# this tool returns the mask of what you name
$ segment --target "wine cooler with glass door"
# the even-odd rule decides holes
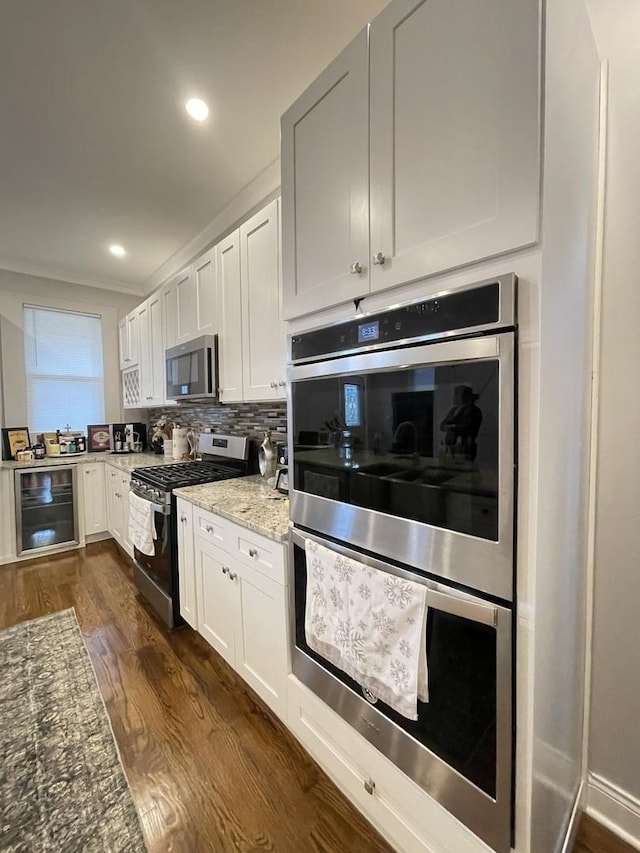
[[[29,554],[38,555],[45,552],[79,544],[79,531],[76,478],[76,465],[69,466],[54,466],[42,468],[20,469],[15,470],[15,484],[17,555],[22,556]]]

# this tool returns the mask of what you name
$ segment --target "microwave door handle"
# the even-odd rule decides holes
[[[493,627],[497,626],[498,608],[494,605],[439,591],[428,589],[427,594],[427,606],[466,619]]]

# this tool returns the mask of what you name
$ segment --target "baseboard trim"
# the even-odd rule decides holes
[[[633,847],[640,852],[640,800],[636,798],[604,778],[594,773],[588,773],[587,802],[587,813]]]

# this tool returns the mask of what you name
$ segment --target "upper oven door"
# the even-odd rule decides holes
[[[290,368],[291,398],[289,431],[291,444],[290,481],[291,516],[294,523],[505,600],[513,598],[513,556],[515,408],[514,332],[354,355]]]

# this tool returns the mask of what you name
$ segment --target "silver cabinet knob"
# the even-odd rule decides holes
[[[370,778],[364,781],[364,787],[366,791],[369,795],[373,795],[375,788],[375,781]]]
[[[359,262],[355,262],[350,265],[350,273],[353,274],[361,274],[363,271],[363,267],[361,263]]]
[[[233,581],[237,578],[237,574],[234,572],[229,572],[229,578],[232,582]]]
[[[222,568],[222,573],[225,574],[229,574],[230,571],[228,567],[224,566]]]
[[[185,515],[181,515],[181,519],[180,519],[182,523],[185,523],[187,519]]]
[[[269,383],[271,388],[275,388],[277,387],[277,383],[273,381]]]
[[[282,380],[281,380],[277,383],[279,387],[285,387],[286,385],[286,381]]]
[[[373,261],[374,265],[382,265],[384,264],[386,259],[384,254],[382,252],[378,252],[377,254],[373,256]]]
[[[207,533],[211,533],[213,532],[213,528],[211,525],[207,525],[205,529]]]
[[[253,558],[257,557],[258,553],[256,549],[254,548],[250,548],[249,551],[249,556]]]

